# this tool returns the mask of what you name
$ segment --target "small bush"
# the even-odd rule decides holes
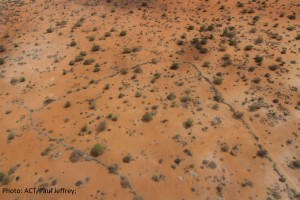
[[[243,117],[243,113],[242,113],[238,111],[237,111],[233,113],[233,118],[237,119],[241,119]]]
[[[80,132],[86,132],[88,128],[88,126],[87,125],[83,125],[80,130],[82,131]]]
[[[256,55],[254,58],[255,62],[260,65],[262,63],[264,58],[262,56]]]
[[[184,45],[184,41],[183,40],[179,40],[177,43],[177,45],[181,46]]]
[[[258,156],[262,158],[266,157],[268,153],[267,150],[263,149],[259,149],[261,150],[258,150],[257,155]]]
[[[121,31],[119,35],[120,36],[126,36],[127,34],[127,32],[125,31]]]
[[[228,152],[229,151],[229,147],[227,143],[223,143],[225,144],[222,144],[220,149],[221,149],[222,152]]]
[[[216,76],[213,81],[214,84],[217,85],[221,85],[223,80],[224,79],[220,76]]]
[[[128,155],[124,157],[123,160],[124,163],[128,163],[132,161],[133,160],[131,156],[132,155]]]
[[[47,29],[46,31],[47,33],[51,33],[55,30],[51,27]]]
[[[69,108],[71,105],[70,101],[67,101],[64,106],[64,108]]]
[[[219,108],[219,103],[218,105],[217,103],[213,105],[212,108],[214,110],[218,110]]]
[[[171,93],[167,95],[167,99],[170,101],[174,100],[175,98],[176,100],[176,95],[173,93]]]
[[[141,67],[139,66],[134,69],[134,73],[142,73],[143,71]]]
[[[190,118],[188,119],[184,122],[184,126],[186,129],[191,127],[195,124],[194,123],[193,119]]]
[[[0,58],[0,65],[3,65],[5,63],[4,58]]]
[[[14,85],[18,83],[18,79],[16,77],[12,77],[10,81],[10,84]]]
[[[15,136],[14,137],[14,133],[11,132],[11,134],[10,132],[7,138],[8,141],[13,140]]]
[[[99,51],[100,50],[100,46],[96,44],[93,44],[92,49],[93,52]]]
[[[91,150],[90,155],[94,157],[96,157],[104,153],[105,148],[100,144],[98,143],[96,144],[95,144]]]
[[[210,25],[207,27],[207,31],[213,31],[214,29],[214,25]]]
[[[127,48],[124,48],[122,53],[125,54],[127,54],[131,53],[131,49]]]
[[[43,106],[45,106],[55,101],[55,99],[52,99],[48,97],[46,97],[46,98],[43,104],[45,105]]]
[[[18,81],[21,82],[25,82],[26,78],[22,76],[23,77],[20,77]]]
[[[296,15],[294,14],[290,15],[287,17],[292,20],[296,19]]]
[[[84,153],[78,150],[74,150],[71,154],[69,158],[70,161],[74,163],[79,161],[84,154]]]
[[[111,35],[111,33],[110,32],[106,32],[104,35],[104,37],[110,37]]]
[[[2,181],[5,176],[6,175],[2,172],[0,172],[0,182],[2,182]]]
[[[7,185],[10,181],[10,177],[9,176],[4,174],[5,173],[0,172],[0,183],[3,185]]]
[[[248,51],[252,50],[253,46],[251,45],[247,45],[246,47],[245,45],[244,51]]]
[[[41,151],[41,156],[45,156],[48,155],[51,149],[52,148],[48,147],[47,148],[46,147],[42,153]]]
[[[71,41],[70,46],[73,47],[77,45],[78,44],[74,41]]]
[[[79,55],[75,57],[74,61],[76,62],[80,62],[84,60],[84,57],[80,55]]]
[[[95,40],[95,37],[93,36],[88,36],[88,40],[91,42]]]
[[[109,173],[114,174],[116,174],[118,170],[118,166],[119,165],[115,164],[108,167],[108,169]]]
[[[171,66],[170,69],[175,70],[179,69],[179,63],[174,62]]]
[[[188,28],[188,30],[194,30],[194,26],[193,25],[189,25]]]
[[[262,37],[258,37],[255,41],[254,43],[258,45],[258,44],[262,44],[263,42],[263,38]]]
[[[88,54],[84,51],[81,51],[79,55],[82,56],[86,56]]]
[[[100,67],[96,67],[98,66],[94,67],[93,72],[99,72],[100,71]]]
[[[257,83],[255,84],[259,84],[261,80],[259,77],[254,77],[256,78],[253,78],[252,82]]]
[[[110,84],[108,83],[106,84],[105,85],[103,89],[105,90],[108,90],[110,88]]]
[[[1,44],[0,49],[0,53],[1,53],[5,51],[5,49]]]
[[[143,115],[142,120],[144,122],[150,122],[153,118],[153,114],[149,112],[147,112]]]
[[[96,129],[97,132],[102,132],[106,130],[107,125],[106,121],[101,121],[98,125]]]
[[[86,59],[83,63],[83,65],[88,65],[92,64],[95,60],[93,59]]]

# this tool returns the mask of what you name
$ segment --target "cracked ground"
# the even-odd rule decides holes
[[[300,199],[300,153],[299,146],[300,92],[299,51],[300,33],[299,24],[300,4],[294,0],[273,1],[182,1],[124,1],[89,1],[5,0],[0,2],[0,191],[0,200],[96,199],[164,200],[241,199]],[[76,194],[27,194],[24,188],[59,188],[76,189]],[[19,189],[23,192],[4,193],[3,188]]]

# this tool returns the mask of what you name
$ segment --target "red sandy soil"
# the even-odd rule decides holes
[[[113,0],[109,1],[1,0],[0,6],[0,200],[107,199],[161,200],[244,199],[300,199],[300,152],[299,148],[300,120],[300,74],[299,70],[300,56],[300,4],[296,0],[270,1],[203,1],[181,0],[145,1]],[[25,194],[25,188],[70,189],[76,190],[76,194]],[[103,148],[99,156],[91,153],[92,149],[97,143]],[[92,50],[93,45],[99,45],[99,49]],[[20,193],[13,192],[12,189],[19,189]],[[5,188],[12,190],[4,193]]]

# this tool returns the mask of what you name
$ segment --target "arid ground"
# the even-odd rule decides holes
[[[229,0],[225,1],[207,0],[144,0],[0,0],[0,200],[122,200],[255,200],[300,200],[300,13],[300,2],[296,0]]]

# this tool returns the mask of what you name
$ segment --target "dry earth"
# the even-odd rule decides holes
[[[300,199],[300,92],[300,3],[295,0],[254,0],[250,1],[182,0],[143,1],[119,0],[67,0],[0,0],[0,200],[107,199],[151,200],[254,199]],[[24,192],[26,188],[58,188],[76,189],[76,194],[32,194]],[[21,193],[5,192],[5,188],[22,190]]]

